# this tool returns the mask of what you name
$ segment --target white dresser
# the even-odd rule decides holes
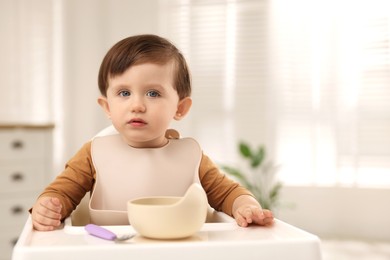
[[[17,240],[19,235],[28,216],[28,209],[32,206],[35,201],[37,196],[50,180],[52,168],[52,135],[53,125],[49,124],[42,125],[26,124],[0,124],[0,225],[0,260],[11,259],[12,249]]]

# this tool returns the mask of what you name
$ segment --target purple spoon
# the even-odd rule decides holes
[[[134,237],[134,234],[126,234],[118,237],[116,234],[107,229],[97,225],[93,224],[89,224],[85,226],[85,230],[91,235],[107,240],[116,241],[124,241]]]

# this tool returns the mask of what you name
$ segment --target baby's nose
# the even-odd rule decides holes
[[[137,98],[138,99],[134,99],[131,104],[131,111],[136,113],[139,112],[144,112],[146,109],[145,105],[143,101],[141,99]]]

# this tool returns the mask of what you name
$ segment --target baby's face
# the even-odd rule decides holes
[[[107,90],[107,96],[104,101],[99,101],[106,113],[110,118],[113,124],[128,144],[134,147],[160,147],[166,144],[165,132],[166,130],[177,113],[179,102],[179,97],[177,92],[173,86],[173,79],[175,68],[173,61],[163,65],[148,63],[132,66],[122,74],[109,79],[109,86]]]

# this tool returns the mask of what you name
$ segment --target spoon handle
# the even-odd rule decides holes
[[[91,235],[104,239],[109,240],[114,240],[117,238],[116,234],[115,234],[107,229],[104,228],[100,226],[92,224],[89,224],[85,226],[85,230]]]

